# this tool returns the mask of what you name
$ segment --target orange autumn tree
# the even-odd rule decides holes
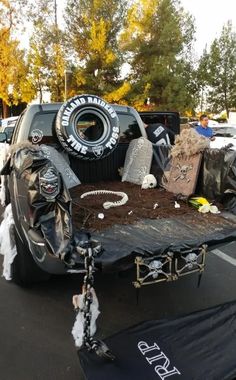
[[[31,100],[34,95],[30,81],[27,77],[27,66],[24,60],[24,51],[19,48],[19,41],[15,38],[13,36],[17,28],[17,19],[16,12],[21,1],[16,2],[7,0],[0,0],[0,98],[2,102],[2,117],[8,117],[8,105],[17,104],[20,102],[27,102]]]
[[[62,101],[65,95],[64,90],[65,71],[69,66],[67,59],[66,44],[64,34],[59,25],[57,20],[58,16],[58,0],[41,0],[29,5],[28,10],[28,16],[32,24],[32,33],[30,39],[30,43],[28,55],[29,71],[35,88],[38,94],[40,102],[43,100],[43,92],[46,91],[50,93],[52,101]]]

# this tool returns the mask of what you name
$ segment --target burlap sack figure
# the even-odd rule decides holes
[[[199,134],[192,128],[190,129],[184,129],[180,134],[175,137],[175,144],[172,148],[171,150],[171,154],[172,158],[181,157],[179,156],[186,157],[187,160],[189,157],[199,153],[203,152],[205,149],[210,147],[210,140],[207,138]]]
[[[144,137],[140,137],[140,138],[132,140],[129,145],[129,147],[126,154],[125,161],[122,178],[122,182],[127,181],[136,184],[141,185],[145,176],[150,173],[153,152],[152,143]]]

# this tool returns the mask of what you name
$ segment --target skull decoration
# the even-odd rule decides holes
[[[145,176],[142,183],[141,187],[142,189],[155,188],[157,185],[157,181],[155,177],[151,174],[149,174]]]
[[[174,181],[176,181],[180,179],[180,180],[184,180],[188,182],[190,182],[190,178],[187,178],[187,176],[188,172],[192,170],[193,168],[193,166],[191,165],[184,165],[180,166],[179,163],[176,167],[177,170],[179,170],[179,172],[176,178],[174,178]]]

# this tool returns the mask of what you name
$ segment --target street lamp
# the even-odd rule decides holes
[[[64,70],[65,80],[65,93],[64,98],[65,102],[67,100],[68,86],[68,78],[70,74],[71,76],[72,72],[70,69],[66,69]]]

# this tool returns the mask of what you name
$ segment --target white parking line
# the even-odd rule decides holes
[[[222,251],[219,249],[213,249],[211,252],[213,253],[225,261],[226,261],[231,264],[231,265],[236,266],[236,259],[235,259],[230,256],[226,254]]]

